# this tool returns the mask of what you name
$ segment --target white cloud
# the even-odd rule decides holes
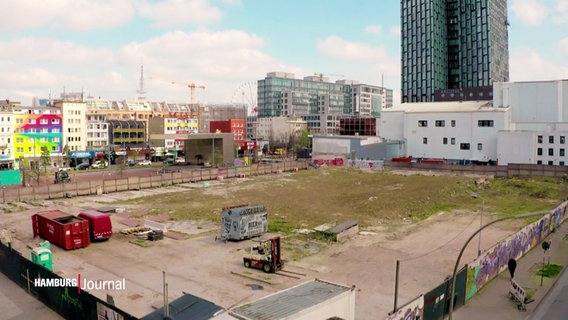
[[[370,45],[362,43],[356,43],[347,41],[336,36],[330,36],[325,39],[318,41],[317,45],[318,51],[331,57],[348,59],[353,60],[363,59],[368,60],[373,60],[386,56],[385,48],[381,47],[374,47]]]
[[[39,65],[47,63],[63,63],[67,65],[75,65],[75,67],[80,67],[91,64],[95,62],[101,65],[105,65],[114,61],[114,55],[111,49],[102,49],[78,45],[74,43],[42,38],[22,38],[17,40],[5,41],[0,41],[0,47],[7,48],[11,48],[11,50],[0,50],[0,59],[6,59],[14,61],[25,61],[30,65]]]
[[[362,83],[373,85],[380,85],[384,84],[385,88],[393,89],[394,99],[394,103],[398,104],[400,100],[400,61],[399,57],[389,56],[384,48],[380,46],[372,46],[367,44],[351,42],[340,38],[336,36],[329,36],[326,39],[319,41],[317,47],[320,52],[337,60],[338,69],[349,79],[356,80]]]
[[[46,97],[51,90],[56,98],[65,87],[68,92],[84,90],[85,94],[108,99],[134,99],[139,85],[140,65],[144,64],[146,90],[148,99],[154,101],[189,101],[189,88],[151,79],[152,76],[182,82],[193,82],[205,85],[207,90],[196,90],[196,97],[202,102],[229,102],[238,86],[245,82],[254,81],[264,78],[268,71],[282,71],[305,75],[305,71],[300,68],[284,65],[262,51],[264,40],[256,35],[236,30],[231,30],[216,32],[202,30],[189,33],[179,31],[166,33],[143,42],[132,42],[116,50],[108,48],[89,48],[78,44],[37,38],[0,42],[0,47],[11,49],[0,51],[0,64],[3,68],[3,75],[0,79],[0,99],[9,98],[20,101],[24,104],[30,104],[34,96]]]
[[[40,1],[30,0],[2,0],[0,3],[0,12],[2,12],[2,22],[0,25],[0,30],[10,31],[42,27],[68,29],[80,31],[98,29],[109,29],[118,26],[127,22],[132,18],[134,13],[131,0],[101,0],[97,1],[85,0],[44,0]]]
[[[538,25],[544,22],[548,14],[548,10],[546,6],[541,1],[537,0],[513,0],[511,7],[512,11],[514,12],[523,23],[530,25]]]
[[[566,38],[564,38],[559,41],[559,50],[560,52],[568,57],[568,37]]]
[[[390,31],[391,34],[395,36],[400,37],[401,33],[401,27],[399,26],[393,26],[395,27],[391,27],[389,31]]]
[[[215,23],[221,20],[222,16],[222,12],[216,7],[210,5],[208,0],[165,0],[158,2],[142,1],[137,4],[138,13],[143,17],[147,18],[153,21],[152,25],[156,27],[162,28],[187,24],[208,24]]]
[[[365,32],[372,34],[380,34],[382,30],[382,26],[376,25],[370,25],[365,28]]]
[[[542,56],[537,52],[531,49],[526,48],[513,51],[513,52],[510,58],[510,81],[534,81],[551,80],[564,79],[568,78],[568,67],[565,65],[558,64],[545,57]]]
[[[556,0],[555,10],[554,17],[554,22],[557,24],[564,24],[568,23],[568,0]]]

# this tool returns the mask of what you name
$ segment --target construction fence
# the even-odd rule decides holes
[[[80,290],[76,287],[68,286],[46,286],[36,285],[39,279],[54,279],[65,280],[63,278],[40,265],[34,263],[24,257],[10,246],[0,242],[0,271],[16,284],[60,315],[66,319],[78,319],[93,320],[106,319],[129,320],[136,318],[109,303],[98,298],[84,290]]]
[[[167,169],[156,168],[156,174],[152,176],[144,176],[117,178],[113,177],[105,179],[101,177],[87,181],[58,184],[50,184],[20,188],[2,188],[0,196],[3,203],[52,199],[109,193],[124,191],[154,188],[186,183],[192,183],[204,181],[251,177],[261,175],[291,172],[308,169],[310,163],[301,161],[284,161],[265,164],[255,164],[250,166],[222,168],[192,169],[187,170],[181,166],[166,167]]]
[[[516,233],[499,242],[490,248],[486,249],[479,257],[469,263],[457,273],[454,294],[454,311],[468,302],[479,290],[502,272],[506,270],[510,259],[518,260],[532,249],[540,244],[546,237],[563,223],[568,217],[567,211],[568,201],[566,201],[538,220],[526,226]],[[395,310],[384,319],[389,320],[421,319],[426,320],[443,320],[449,311],[450,295],[452,280],[451,275],[433,289],[408,302]]]

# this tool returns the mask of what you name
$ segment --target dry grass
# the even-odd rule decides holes
[[[490,180],[487,185],[479,186],[475,184],[476,178],[448,175],[429,176],[425,175],[402,175],[385,172],[373,172],[340,168],[322,168],[295,173],[256,177],[244,181],[228,180],[216,186],[129,200],[129,204],[137,203],[150,209],[150,214],[169,214],[173,219],[218,221],[223,207],[244,204],[262,204],[269,209],[270,231],[288,232],[293,229],[312,227],[325,223],[355,220],[363,227],[381,224],[398,224],[403,220],[418,221],[438,212],[462,209],[473,211],[479,210],[481,201],[470,196],[475,193],[484,199],[485,213],[521,213],[554,208],[566,195],[566,186],[554,179],[535,181],[518,179]]]

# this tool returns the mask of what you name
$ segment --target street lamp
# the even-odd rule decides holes
[[[534,216],[540,216],[545,215],[549,213],[549,211],[544,211],[542,212],[537,212],[529,213],[513,216],[509,216],[497,219],[481,227],[475,232],[470,236],[461,249],[455,264],[452,277],[452,284],[450,288],[450,302],[448,314],[448,319],[452,320],[452,317],[454,301],[456,278],[457,270],[462,256],[467,246],[474,237],[484,229],[494,224],[505,220],[514,219],[521,219]]]
[[[480,230],[483,224],[483,218],[484,204],[484,200],[482,197],[482,203],[480,213]],[[479,232],[478,247],[478,258],[481,254],[481,232]],[[479,198],[479,196],[478,194],[474,194],[471,196],[475,199]]]

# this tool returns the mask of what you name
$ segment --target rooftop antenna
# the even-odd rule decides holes
[[[137,91],[138,95],[139,93],[138,100],[146,100],[145,95],[147,92],[144,87],[144,74],[143,65],[141,65],[141,71],[139,83],[139,88]]]

